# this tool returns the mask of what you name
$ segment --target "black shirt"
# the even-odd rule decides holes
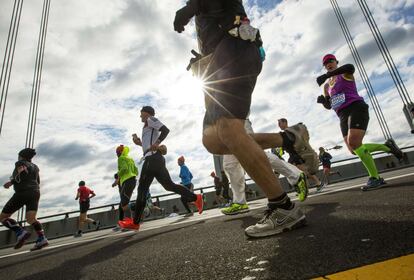
[[[15,168],[12,174],[11,182],[13,183],[15,192],[22,192],[30,190],[31,191],[39,191],[40,178],[39,175],[39,169],[37,165],[28,161],[24,160],[20,160],[15,163]],[[18,174],[18,169],[23,167],[25,169]]]

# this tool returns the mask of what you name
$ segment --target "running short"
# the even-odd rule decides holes
[[[124,206],[129,204],[131,197],[136,185],[136,177],[131,177],[123,182],[121,190],[121,205]]]
[[[90,201],[88,200],[84,201],[80,201],[80,212],[81,214],[85,213],[89,210],[90,206]]]
[[[367,130],[369,119],[369,109],[368,111],[369,106],[363,101],[356,101],[340,111],[338,115],[340,119],[340,126],[343,137],[347,137],[349,129],[356,129]]]
[[[288,163],[295,165],[300,165],[305,163],[305,160],[300,156],[296,153],[292,153],[291,155],[290,153],[290,156],[288,160]]]
[[[38,191],[25,191],[23,192],[17,192],[13,194],[13,195],[3,208],[2,212],[8,214],[12,214],[21,208],[25,205],[26,207],[26,212],[31,211],[37,211],[40,197],[40,192]]]
[[[251,42],[228,36],[224,38],[217,46],[212,56],[206,77],[210,77],[206,80],[205,95],[205,103],[206,111],[204,119],[204,127],[215,124],[216,121],[222,117],[229,118],[246,119],[250,110],[251,101],[251,97],[256,83],[257,77],[261,71],[262,65],[259,50],[255,44]]]
[[[323,169],[331,169],[331,165],[330,164],[328,165],[323,165]]]

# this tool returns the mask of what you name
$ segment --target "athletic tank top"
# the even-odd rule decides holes
[[[331,98],[331,106],[334,111],[338,114],[341,110],[347,107],[351,104],[357,101],[363,101],[363,97],[359,95],[357,90],[355,81],[346,79],[343,75],[338,75],[331,78],[328,83],[328,90],[327,88],[328,93]]]

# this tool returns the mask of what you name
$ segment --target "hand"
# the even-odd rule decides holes
[[[150,150],[153,151],[157,151],[159,146],[159,144],[160,143],[156,142],[155,143],[151,145]]]
[[[137,145],[142,146],[142,142],[140,138],[135,134],[133,134],[132,137],[133,142]]]
[[[2,186],[7,189],[11,187],[13,185],[11,181],[7,182]]]
[[[191,68],[192,64],[196,63],[196,62],[202,58],[202,55],[198,53],[194,50],[191,51],[191,53],[196,57],[191,58],[189,63],[186,69],[188,72]]]
[[[329,78],[327,74],[324,74],[322,75],[318,77],[317,77],[316,81],[320,87],[324,82],[325,84],[325,81]]]
[[[321,95],[317,97],[317,103],[319,103],[324,104],[326,101],[325,97],[322,95]]]
[[[174,21],[174,30],[178,32],[179,33],[183,32],[186,29],[184,28],[189,22],[190,18],[187,13],[186,7],[184,7],[176,12],[175,18]]]

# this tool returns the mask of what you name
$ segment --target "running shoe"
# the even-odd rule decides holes
[[[198,209],[198,213],[201,214],[202,214],[203,210],[204,203],[202,194],[198,194],[196,195],[197,197],[196,201],[193,202],[197,208]]]
[[[299,202],[300,201],[305,201],[307,197],[308,193],[308,182],[305,174],[302,172],[300,175],[298,182],[294,185],[294,187],[298,195]]]
[[[31,235],[31,233],[23,229],[22,229],[20,233],[17,236],[17,242],[14,247],[14,249],[18,249],[22,247],[26,241]]]
[[[140,227],[140,224],[135,224],[132,220],[128,222],[120,221],[118,223],[122,229],[125,229],[134,230],[138,231]]]
[[[285,131],[294,135],[294,142],[293,147],[294,151],[287,151],[290,152],[295,152],[305,161],[305,165],[307,169],[310,174],[314,174],[318,172],[319,166],[319,159],[316,153],[309,143],[309,133],[306,126],[302,123],[298,123],[298,124],[288,127]]]
[[[291,210],[286,210],[278,208],[274,210],[268,209],[265,211],[264,216],[257,224],[250,226],[245,229],[245,234],[249,237],[254,237],[256,238],[269,236],[274,235],[290,230],[301,227],[306,224],[306,217],[298,207],[295,203]]]
[[[117,232],[121,230],[121,227],[117,224],[113,229],[112,227],[112,231]]]
[[[361,187],[361,190],[364,191],[368,191],[378,189],[385,185],[386,185],[386,183],[383,178],[378,178],[370,177],[366,185]]]
[[[226,215],[234,215],[248,212],[249,210],[249,206],[246,204],[244,204],[232,203],[230,206],[222,209],[221,212]]]
[[[74,238],[77,238],[82,237],[82,232],[78,232],[74,233]]]
[[[29,249],[32,251],[39,250],[49,245],[48,241],[45,236],[41,236],[43,237],[38,237],[38,238],[33,248]]]
[[[384,145],[388,147],[390,149],[390,153],[392,153],[400,162],[403,159],[404,155],[404,154],[400,148],[397,145],[393,139],[388,139],[385,143]]]
[[[326,183],[322,183],[316,186],[316,191],[317,193],[322,191],[327,185]]]

